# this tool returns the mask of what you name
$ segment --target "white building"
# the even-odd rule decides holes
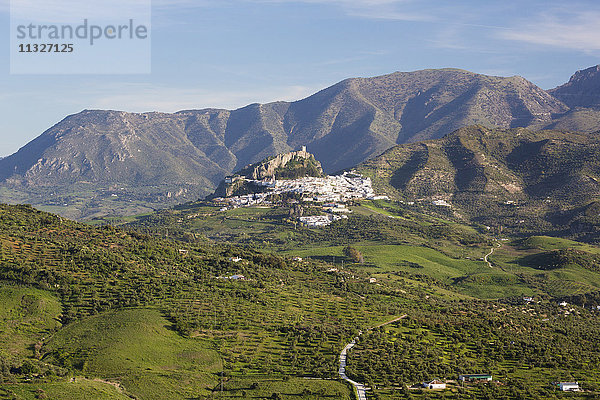
[[[425,382],[423,383],[423,387],[428,389],[435,390],[441,390],[446,389],[446,383],[439,380],[434,380],[430,382]]]
[[[434,200],[432,203],[436,206],[440,206],[451,207],[451,204],[450,204],[444,200]]]
[[[560,382],[559,385],[559,389],[562,391],[578,391],[580,390],[578,382]]]
[[[300,222],[306,226],[313,227],[320,227],[329,225],[333,222],[343,219],[347,219],[348,217],[344,215],[341,216],[337,215],[330,214],[326,215],[322,215],[301,217],[298,218]]]

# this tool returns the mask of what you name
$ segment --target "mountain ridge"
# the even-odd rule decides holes
[[[56,203],[55,207],[71,207],[67,215],[74,218],[85,218],[110,213],[120,214],[133,212],[122,202],[108,211],[105,199],[82,197],[78,186],[109,192],[124,187],[123,197],[155,207],[196,199],[210,193],[227,174],[265,158],[305,146],[321,162],[326,173],[338,172],[378,155],[397,144],[441,137],[461,127],[476,124],[492,127],[538,126],[543,129],[571,111],[563,102],[521,77],[494,77],[456,69],[428,70],[400,72],[369,78],[349,78],[296,102],[255,103],[235,110],[216,109],[184,110],[174,113],[127,113],[122,111],[88,110],[67,117],[12,155],[0,160],[0,177],[5,194],[0,194],[0,201],[24,200],[37,205],[45,204],[43,187],[56,188],[65,201]]]

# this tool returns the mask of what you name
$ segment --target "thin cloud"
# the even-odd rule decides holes
[[[236,109],[252,103],[263,103],[275,101],[296,101],[313,93],[320,88],[300,86],[290,86],[271,88],[260,91],[214,91],[174,88],[141,84],[120,85],[121,91],[115,94],[96,93],[89,107],[94,108],[106,108],[137,112],[157,111],[164,112],[174,112],[186,109],[218,108],[229,109]]]
[[[379,19],[405,21],[429,21],[434,20],[430,13],[424,13],[418,10],[417,11],[411,10],[411,5],[420,6],[415,0],[153,0],[153,7],[162,10],[188,8],[197,8],[229,6],[239,3],[280,4],[310,4],[339,7],[346,14],[350,16],[372,19]]]
[[[413,11],[411,5],[417,3],[412,0],[249,0],[252,1],[257,1],[277,3],[305,3],[309,4],[334,5],[340,7],[344,12],[350,16],[372,19],[392,20],[403,21],[430,21],[436,19],[429,13],[423,13],[419,11]]]
[[[531,21],[523,24],[523,28],[507,30],[498,33],[499,38],[539,45],[543,45],[568,49],[582,51],[588,53],[600,51],[600,13],[587,11],[559,15],[547,14],[540,16],[537,21]]]

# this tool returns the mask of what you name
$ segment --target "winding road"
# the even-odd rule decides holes
[[[358,331],[358,336],[354,338],[351,342],[346,345],[340,354],[340,360],[338,373],[339,373],[340,378],[348,382],[355,388],[358,400],[367,400],[366,393],[367,387],[363,384],[352,380],[346,375],[345,370],[347,363],[347,354],[350,349],[355,346],[358,339],[361,334],[362,336],[362,331]],[[401,316],[387,322],[378,325],[372,328],[369,328],[369,330],[380,327],[390,324],[407,317],[407,314]]]
[[[347,352],[356,344],[357,336],[353,341],[347,344],[342,351],[340,355],[340,364],[338,373],[340,377],[348,382],[355,388],[357,395],[358,400],[366,400],[366,387],[361,383],[356,382],[352,380],[345,374],[345,370],[347,359]],[[359,335],[363,334],[359,330]]]
[[[496,248],[492,247],[489,253],[484,256],[484,260],[488,265],[491,268],[493,268],[491,263],[488,259],[488,257],[492,255],[495,249]],[[502,245],[499,243],[497,243],[497,247],[500,248]]]

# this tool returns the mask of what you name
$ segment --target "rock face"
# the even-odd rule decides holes
[[[293,179],[304,176],[312,176],[319,177],[323,176],[323,170],[320,162],[315,159],[313,155],[307,152],[304,145],[301,150],[277,155],[257,164],[244,168],[239,174],[249,179],[258,180],[262,180],[272,178],[280,179],[291,178]]]
[[[600,64],[583,70],[578,71],[570,78],[569,82],[554,89],[547,91],[552,95],[572,108],[577,107],[600,107]]]
[[[324,175],[320,162],[302,146],[302,150],[289,152],[270,157],[260,162],[246,167],[234,175],[225,178],[210,197],[227,197],[252,193],[258,193],[264,191],[265,186],[258,185],[248,181],[262,181],[261,184],[266,184],[275,179],[296,179],[304,177],[323,177]]]
[[[0,201],[28,202],[38,206],[47,206],[72,218],[83,218],[104,214],[127,214],[172,204],[201,197],[211,192],[226,175],[271,156],[292,151],[304,145],[322,164],[324,172],[333,173],[354,166],[398,144],[441,137],[461,127],[476,124],[488,127],[550,126],[555,115],[564,116],[564,126],[576,126],[578,130],[593,131],[597,123],[590,127],[580,122],[587,114],[568,115],[569,108],[561,101],[521,77],[493,77],[455,69],[441,69],[394,73],[378,77],[347,79],[300,101],[250,105],[234,111],[214,109],[180,111],[174,114],[158,113],[139,114],[116,111],[88,110],[66,118],[12,155],[0,160]]]

